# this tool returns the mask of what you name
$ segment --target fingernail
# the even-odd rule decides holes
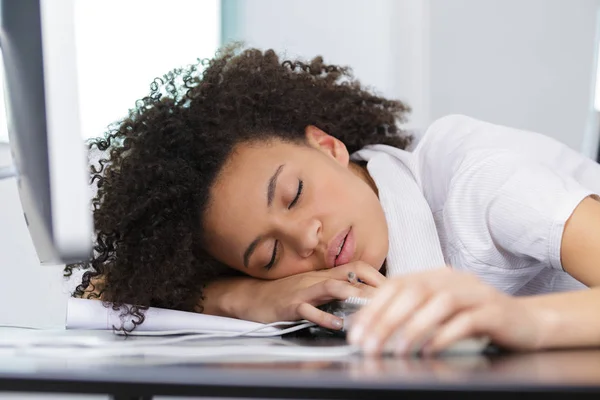
[[[367,340],[364,347],[365,354],[374,355],[379,347],[379,342],[377,338],[376,337],[372,337],[368,339]]]
[[[344,325],[344,323],[342,319],[340,318],[335,318],[334,320],[333,318],[332,325],[337,329],[342,329]]]
[[[349,342],[353,344],[358,344],[360,341],[364,333],[364,329],[362,325],[359,325],[353,324],[350,333],[348,337]]]

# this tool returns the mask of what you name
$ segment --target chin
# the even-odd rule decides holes
[[[362,261],[370,265],[375,269],[379,271],[381,270],[385,262],[385,257],[370,257],[366,256],[368,257],[361,257],[361,261]]]
[[[382,262],[378,263],[378,265],[376,266],[373,267],[382,273],[384,276],[386,272],[384,267],[385,261],[384,259]]]

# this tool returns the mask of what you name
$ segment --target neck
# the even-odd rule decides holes
[[[350,162],[350,168],[358,177],[369,185],[369,186],[375,193],[378,197],[378,189],[375,183],[368,172],[366,165],[361,163]]]

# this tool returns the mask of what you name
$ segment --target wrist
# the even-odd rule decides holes
[[[600,303],[600,287],[598,288],[584,289],[575,291],[525,297],[521,298],[520,305],[531,310],[530,316],[538,322],[536,334],[538,348],[548,349],[553,348],[564,348],[600,346],[600,321],[596,305]]]
[[[226,317],[246,319],[247,309],[251,306],[249,300],[257,281],[256,279],[244,277],[228,278],[212,282],[205,287],[203,295],[204,299],[202,305],[206,314],[222,316]]]
[[[540,350],[561,347],[560,338],[562,330],[564,332],[562,317],[559,311],[555,308],[545,303],[542,296],[521,297],[522,305],[530,310],[534,322],[536,327],[533,348],[532,350]]]

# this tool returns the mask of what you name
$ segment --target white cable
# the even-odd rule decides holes
[[[247,331],[239,333],[224,332],[218,333],[206,333],[194,334],[173,338],[166,339],[159,341],[153,341],[151,345],[158,346],[165,346],[183,342],[203,339],[226,338],[253,337],[268,337],[279,336],[316,325],[310,321],[302,324],[273,333],[269,332],[265,333],[256,332],[270,326],[275,326],[282,323],[274,323],[263,326]],[[127,342],[125,346],[143,346],[148,343],[143,342]],[[141,336],[157,336],[155,335],[138,335]]]
[[[128,333],[121,331],[115,331],[115,334],[123,336],[163,336],[186,335],[194,335],[211,334],[218,335],[220,334],[227,337],[236,336],[245,336],[256,335],[261,337],[280,336],[283,334],[292,332],[317,325],[307,320],[300,320],[298,321],[279,321],[263,325],[256,328],[238,333],[236,332],[213,330],[200,330],[196,329],[176,330],[152,331],[133,331]],[[281,331],[273,332],[260,333],[260,331],[270,327],[277,327],[280,326],[293,326],[285,330],[285,332]]]
[[[11,165],[12,166],[0,167],[0,180],[9,178],[13,177],[17,175],[17,171],[15,167]]]
[[[135,330],[131,332],[125,332],[121,330],[114,332],[115,334],[125,336],[169,336],[176,335],[195,334],[210,333],[210,334],[223,332],[227,334],[232,333],[231,331],[196,329],[183,329],[179,330],[148,331],[139,330]],[[310,321],[305,320],[299,320],[297,321],[279,321],[267,324],[265,324],[247,331],[242,332],[242,334],[250,333],[259,331],[269,327],[285,326],[289,326],[307,323]],[[270,334],[274,336],[278,336],[280,335],[279,331]]]

